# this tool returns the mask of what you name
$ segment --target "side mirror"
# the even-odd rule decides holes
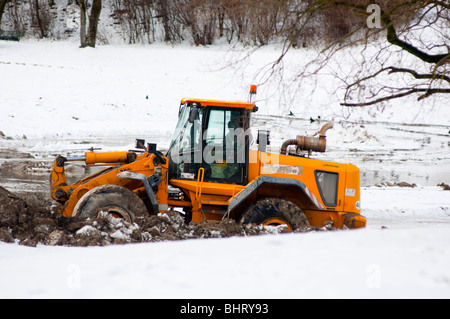
[[[145,151],[145,140],[143,139],[136,139],[136,142],[135,147],[139,149],[144,149]]]
[[[198,109],[196,108],[191,108],[189,115],[188,122],[190,123],[194,123],[195,120],[198,116]]]

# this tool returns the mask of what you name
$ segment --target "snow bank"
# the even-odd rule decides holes
[[[407,232],[368,229],[352,231],[341,231],[283,235],[270,235],[242,238],[195,240],[147,244],[86,248],[40,247],[33,249],[14,245],[0,244],[1,255],[0,272],[9,276],[0,276],[0,297],[5,298],[244,298],[448,298],[450,281],[450,252],[447,247],[449,233],[448,228],[433,229],[417,229]]]

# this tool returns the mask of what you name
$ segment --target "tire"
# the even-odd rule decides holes
[[[295,231],[307,228],[309,224],[306,216],[298,206],[292,202],[288,200],[277,198],[265,198],[260,200],[259,200],[245,211],[241,218],[241,224],[247,224],[252,223],[266,225],[275,225],[275,226],[284,224],[287,225],[289,231]]]
[[[117,185],[103,185],[95,188],[83,195],[74,208],[73,216],[77,216],[89,218],[95,218],[101,211],[110,213],[115,217],[124,219],[129,222],[133,222],[138,217],[143,216],[147,213],[147,209],[143,201],[134,193],[128,189]]]

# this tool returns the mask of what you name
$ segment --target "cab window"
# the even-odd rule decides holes
[[[337,204],[337,200],[338,180],[339,174],[335,172],[322,171],[316,170],[315,175],[316,180],[320,194],[325,205],[335,207]]]
[[[244,183],[246,176],[246,145],[249,141],[245,137],[243,127],[243,119],[244,113],[242,110],[228,109],[211,109],[209,113],[208,125],[205,134],[205,149],[203,153],[205,165],[208,169],[207,180],[228,183]]]

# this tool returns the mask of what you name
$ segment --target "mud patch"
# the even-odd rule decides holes
[[[400,182],[385,182],[383,183],[377,184],[374,186],[379,187],[403,187],[414,188],[418,186],[414,183]]]
[[[12,159],[16,158],[23,159],[32,159],[34,158],[31,154],[27,153],[19,152],[13,149],[0,149],[0,159]],[[1,134],[1,130],[0,132]]]
[[[47,177],[49,176],[52,167],[48,163],[40,161],[30,161],[24,160],[26,161],[15,162],[17,161],[6,161],[0,164],[0,176],[7,177],[11,177],[24,178],[28,176],[39,175]]]
[[[246,225],[239,224],[232,220],[225,220],[219,223],[194,223],[186,224],[179,212],[171,211],[161,214],[137,218],[132,224],[121,219],[117,219],[107,214],[100,214],[96,218],[90,219],[76,217],[66,218],[56,214],[56,207],[51,200],[45,198],[43,194],[27,194],[18,196],[0,186],[0,242],[15,243],[33,247],[39,244],[56,246],[102,246],[114,244],[167,241],[200,238],[219,238],[235,236],[246,236],[264,234],[277,234],[287,232],[286,226],[273,227],[261,226],[252,224]],[[314,230],[312,228],[305,228],[300,231]]]

